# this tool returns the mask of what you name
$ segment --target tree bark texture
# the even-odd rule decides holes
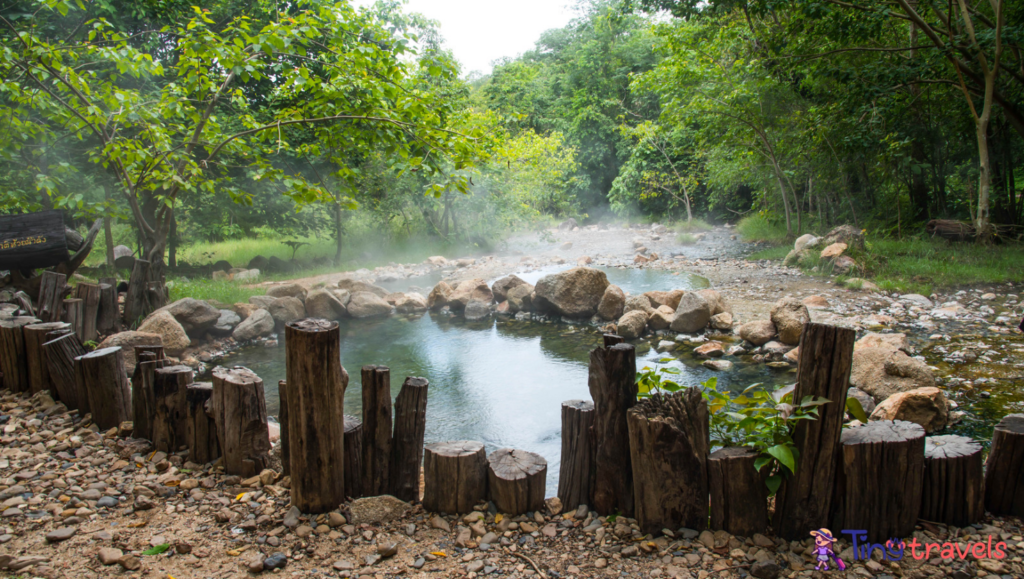
[[[124,302],[124,322],[127,327],[134,328],[147,316],[153,311],[149,298],[148,285],[150,273],[150,262],[142,259],[136,259],[129,280],[128,290]]]
[[[186,392],[186,440],[189,450],[189,460],[198,464],[206,464],[214,461],[221,456],[217,436],[216,423],[212,416],[210,407],[213,391],[212,383],[189,383]]]
[[[499,512],[514,517],[530,511],[536,511],[542,509],[544,505],[547,465],[546,459],[537,454],[517,449],[501,448],[488,455],[488,486],[490,496]]]
[[[287,380],[280,380],[278,384],[279,408],[278,419],[280,430],[280,456],[282,467],[282,473],[285,477],[290,475],[290,462],[288,428],[288,411],[286,391],[287,389]]]
[[[394,410],[394,432],[389,473],[390,494],[401,500],[409,502],[419,500],[419,482],[423,455],[428,389],[428,380],[424,378],[407,377],[395,401]]]
[[[153,423],[157,410],[157,404],[154,391],[156,370],[170,364],[163,356],[163,346],[134,346],[136,365],[130,383],[132,391],[133,425],[133,435],[137,438],[154,441]]]
[[[345,494],[350,498],[358,498],[364,496],[362,488],[363,480],[362,454],[363,444],[363,424],[356,416],[346,415],[344,419],[345,428],[344,439],[344,453],[345,465],[344,469],[345,483]]]
[[[76,298],[69,298],[64,300],[64,315],[63,320],[68,323],[70,327],[83,343],[87,341],[85,338],[84,323],[84,304],[83,300]]]
[[[193,372],[190,367],[181,365],[163,367],[155,370],[153,385],[154,412],[151,417],[152,441],[155,449],[171,453],[176,452],[188,444],[187,391],[193,380]]]
[[[75,372],[75,359],[86,354],[84,349],[77,336],[72,332],[55,337],[52,332],[49,336],[50,340],[43,344],[47,364],[51,381],[55,390],[55,398],[63,403],[67,408],[79,411],[79,416],[90,412],[88,399],[84,392],[79,392],[79,386]]]
[[[488,493],[488,462],[483,443],[475,441],[450,441],[427,444],[424,450],[424,485],[423,508],[429,512],[453,514],[467,514],[473,510],[474,506],[486,500]]]
[[[117,285],[116,278],[100,278],[100,299],[96,325],[97,332],[102,335],[109,335],[118,332],[120,316],[119,317],[117,294]]]
[[[594,449],[594,475],[591,487],[590,507],[600,514],[611,514],[617,511],[624,516],[632,517],[634,512],[633,471],[630,460],[629,435],[626,414],[636,403],[637,397],[635,350],[631,344],[619,343],[606,348],[597,348],[590,353],[588,385],[595,408],[592,441]]]
[[[88,401],[94,423],[102,430],[118,427],[123,422],[132,420],[131,394],[125,369],[122,349],[118,347],[109,347],[90,352],[75,359],[75,370],[79,395],[84,391]]]
[[[4,319],[0,319],[0,371],[3,375],[3,387],[13,392],[24,392],[29,390],[31,385],[26,355],[26,347],[23,327],[39,323],[39,319],[32,317],[23,316]]]
[[[99,336],[98,329],[97,331],[99,311],[101,303],[101,288],[98,284],[79,283],[76,288],[75,296],[83,301],[83,341],[96,341]]]
[[[593,474],[593,449],[591,439],[595,413],[593,402],[583,400],[571,400],[562,403],[561,410],[562,433],[561,438],[561,456],[559,476],[558,496],[566,512],[576,509],[581,504],[588,504]]]
[[[1004,417],[995,428],[986,467],[985,482],[985,508],[995,515],[1008,515],[1024,517],[1024,414],[1011,414]]]
[[[363,415],[363,492],[365,496],[377,496],[389,492],[389,477],[390,457],[392,446],[392,406],[390,390],[390,371],[388,367],[368,365],[361,368]]]
[[[217,427],[217,434],[226,473],[247,477],[255,476],[268,466],[270,445],[265,401],[262,380],[250,370],[243,367],[228,368],[218,367],[212,372],[213,382],[212,408]]]
[[[37,300],[37,316],[45,323],[61,321],[63,314],[63,304],[66,280],[66,275],[46,270],[41,277],[40,288]]]
[[[47,335],[53,332],[67,333],[69,324],[58,322],[25,325],[22,329],[25,346],[25,358],[28,374],[29,387],[28,391],[33,394],[43,390],[54,392],[55,388],[50,378],[49,368],[47,364],[45,351],[42,346],[47,341]]]
[[[925,444],[924,475],[921,506],[919,518],[925,520],[962,528],[980,521],[984,515],[983,466],[981,445],[967,437],[954,435],[926,437]]]
[[[763,468],[761,473],[755,470],[754,463],[758,456],[758,452],[748,447],[728,447],[717,450],[708,457],[708,484],[711,498],[710,505],[711,530],[725,530],[731,534],[750,538],[756,533],[766,533],[768,529],[768,489],[766,483],[768,468]]]

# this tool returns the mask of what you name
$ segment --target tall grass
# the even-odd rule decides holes
[[[853,255],[861,262],[880,288],[892,291],[916,291],[927,295],[935,287],[945,288],[969,284],[992,284],[1024,281],[1024,246],[1015,242],[997,246],[984,246],[971,243],[955,243],[928,238],[918,238],[898,240],[882,238],[869,241],[867,255]]]
[[[257,287],[247,287],[247,284],[230,281],[217,281],[206,279],[175,278],[169,281],[171,302],[188,297],[203,300],[214,300],[226,305],[242,302],[247,302],[252,295],[261,295],[265,293],[265,288]]]
[[[710,231],[713,227],[705,221],[698,218],[694,218],[688,222],[686,221],[682,221],[676,224],[675,228],[678,233],[693,233],[706,231]]]
[[[784,223],[775,223],[760,214],[755,214],[743,218],[737,223],[736,230],[746,242],[765,242],[777,245],[781,245],[788,242],[788,235]]]

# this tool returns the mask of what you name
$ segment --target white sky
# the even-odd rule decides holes
[[[571,19],[573,14],[568,5],[571,0],[519,0],[512,2],[505,0],[408,0],[405,12],[416,12],[440,23],[440,29],[446,45],[451,50],[462,65],[463,75],[476,71],[490,74],[493,61],[505,56],[513,57],[533,48],[541,33],[549,29],[564,27]],[[354,0],[354,5],[372,5],[372,0]]]

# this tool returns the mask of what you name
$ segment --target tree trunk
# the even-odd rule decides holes
[[[278,420],[280,431],[279,443],[280,447],[280,457],[282,468],[282,474],[285,476],[290,476],[290,460],[288,431],[289,427],[287,399],[287,380],[280,380],[278,384],[279,405]]]
[[[119,319],[117,285],[116,278],[100,278],[100,299],[99,310],[97,316],[96,329],[99,334],[104,335],[110,335],[118,332],[119,328]]]
[[[286,396],[288,411],[288,437],[292,503],[305,513],[322,513],[335,509],[345,500],[344,475],[344,396],[349,376],[340,363],[340,334],[337,322],[310,318],[286,323],[285,334],[287,362]]]
[[[345,493],[348,498],[358,498],[363,496],[362,483],[363,469],[362,465],[363,431],[362,422],[354,416],[346,415],[344,419],[345,428],[344,439],[344,453],[345,465],[344,469],[345,479]]]
[[[105,243],[106,265],[111,272],[114,271],[114,242],[112,232],[112,220],[109,214],[105,214],[103,218],[104,234]],[[112,204],[112,198],[108,187],[104,187],[104,194],[107,202]]]
[[[920,519],[963,528],[980,521],[984,515],[982,446],[968,437],[953,435],[926,437],[925,444],[924,475]]]
[[[131,393],[126,374],[122,349],[118,347],[108,347],[75,358],[75,372],[79,387],[79,396],[84,391],[88,401],[94,423],[102,430],[117,428],[123,422],[132,420]]]
[[[55,392],[55,385],[51,379],[45,351],[42,346],[47,341],[47,335],[53,332],[65,333],[69,331],[69,325],[61,322],[45,323],[27,325],[23,327],[23,336],[25,347],[25,359],[28,373],[29,393],[33,394],[40,391],[45,390],[51,393]]]
[[[84,392],[80,392],[75,372],[75,359],[86,354],[76,335],[68,330],[66,334],[56,337],[52,333],[46,337],[51,339],[44,343],[43,347],[51,380],[55,389],[55,399],[63,402],[66,407],[73,410],[78,409],[80,417],[90,412],[88,400]]]
[[[343,248],[343,220],[342,222],[343,209],[340,203],[337,203],[335,207],[334,218],[336,241],[336,249],[334,261],[335,265],[340,265],[342,260]]]
[[[148,283],[150,274],[150,262],[143,259],[136,259],[128,283],[128,290],[124,302],[124,323],[129,328],[134,328],[153,311],[149,301]]]
[[[65,275],[46,270],[41,277],[41,283],[37,301],[37,314],[43,323],[60,322],[63,315],[63,304],[66,279]]]
[[[594,449],[594,476],[591,487],[590,508],[602,514],[611,514],[617,511],[624,516],[632,517],[634,511],[633,470],[631,466],[628,429],[626,414],[636,403],[637,396],[635,351],[633,345],[622,343],[605,348],[597,348],[590,353],[589,374],[589,388],[595,406],[593,430],[591,439]]]
[[[985,482],[985,508],[995,515],[1006,515],[1024,517],[1024,414],[1011,414],[1004,417],[995,427],[990,450],[986,465]]]
[[[710,506],[711,530],[724,530],[731,534],[750,538],[756,533],[766,533],[769,525],[767,508],[768,489],[765,481],[768,473],[767,467],[758,472],[753,465],[760,453],[748,447],[726,447],[716,451],[708,457],[708,484],[710,492]]]
[[[865,539],[872,543],[882,543],[894,537],[908,537],[913,533],[921,504],[924,463],[925,431],[920,425],[904,421],[879,420],[842,432],[842,455],[839,463],[842,467],[837,478],[835,504],[836,528],[866,530]]]
[[[819,419],[799,421],[794,432],[794,441],[799,454],[796,473],[784,481],[777,495],[774,524],[776,534],[789,540],[804,539],[811,530],[828,527],[842,426],[844,420],[846,395],[852,363],[853,346],[856,336],[855,330],[808,322],[804,327],[800,341],[797,383],[793,392],[793,400],[798,404],[805,396],[822,397],[831,402],[819,407]]]
[[[394,431],[389,469],[389,483],[391,495],[408,502],[419,500],[419,484],[424,442],[428,390],[429,382],[426,378],[407,377],[396,399],[394,407]]]
[[[595,413],[592,401],[576,400],[562,402],[561,411],[562,426],[561,443],[561,456],[559,477],[558,496],[566,512],[576,509],[581,504],[586,504],[589,500],[593,475],[593,464],[592,460],[593,450],[591,439]]]
[[[488,455],[488,483],[490,496],[499,512],[515,517],[527,512],[541,510],[544,505],[547,465],[546,460],[539,455],[526,451],[508,448],[501,448]]]
[[[697,530],[704,530],[708,524],[708,489],[707,456],[709,452],[709,419],[707,405],[698,388],[692,387],[685,391],[666,396],[656,394],[637,403],[628,413],[629,441],[634,490],[636,519],[642,533],[659,534],[662,529],[681,526]]]
[[[221,456],[217,437],[216,423],[209,411],[213,392],[212,383],[189,383],[186,392],[186,443],[189,449],[189,461],[199,464],[206,464],[214,461]]]
[[[377,496],[389,492],[389,465],[392,446],[392,406],[390,390],[390,372],[387,367],[367,365],[361,368],[363,415],[363,434],[364,438],[363,455],[363,492],[365,496]]]
[[[256,374],[244,367],[227,368],[219,367],[212,372],[213,382],[212,408],[217,427],[217,434],[226,473],[247,477],[255,476],[268,466],[270,445],[265,401],[262,381]]]
[[[28,391],[31,385],[26,357],[26,348],[23,327],[39,323],[39,319],[32,317],[15,317],[0,320],[0,371],[3,375],[3,387],[13,392],[21,392]]]
[[[423,507],[426,511],[450,514],[463,514],[471,512],[474,507],[487,499],[488,463],[483,443],[474,441],[452,441],[427,444],[424,450],[424,486]]]
[[[152,441],[155,449],[173,453],[188,445],[187,391],[193,380],[193,372],[190,367],[182,365],[168,366],[155,370],[153,385],[154,413],[151,417]]]

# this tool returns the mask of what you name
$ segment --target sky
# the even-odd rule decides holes
[[[531,49],[544,31],[565,26],[574,15],[568,5],[569,0],[519,0],[512,2],[505,0],[408,0],[406,12],[417,12],[440,23],[440,29],[446,45],[462,65],[463,76],[475,71],[487,74],[491,72],[493,61],[506,56],[513,57]],[[355,5],[369,5],[373,0],[356,0]]]

